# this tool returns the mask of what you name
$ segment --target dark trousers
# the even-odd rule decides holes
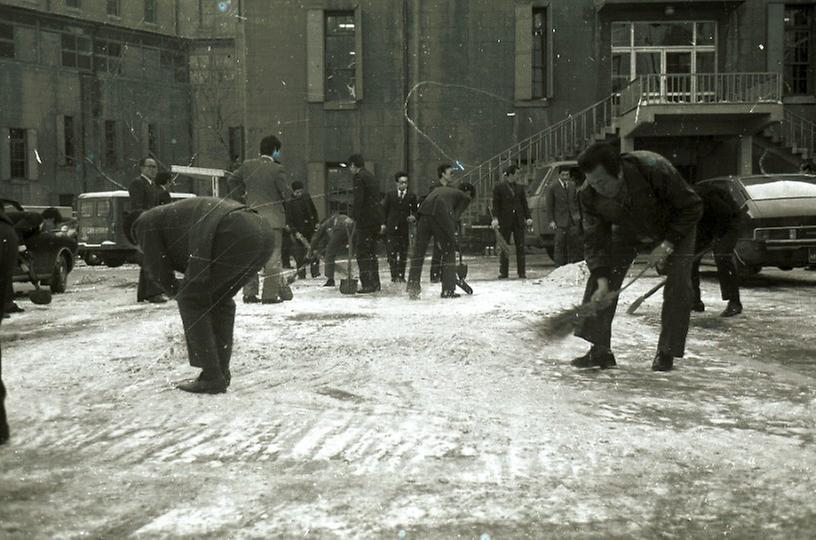
[[[436,217],[430,216],[423,216],[418,222],[414,251],[411,256],[408,284],[419,289],[424,260],[428,245],[432,236],[435,247],[440,255],[440,273],[442,284],[442,291],[454,291],[456,287],[455,241],[444,233],[444,228],[439,226]]]
[[[6,303],[12,300],[9,291],[13,294],[12,280],[18,254],[17,250],[18,244],[17,234],[11,225],[0,221],[0,323],[1,323]],[[6,396],[6,390],[2,380],[2,352],[0,347],[0,443],[9,437],[9,432],[4,401]]]
[[[281,262],[283,268],[291,268],[292,248],[293,239],[291,238],[290,234],[284,231],[282,238],[281,253]]]
[[[404,231],[393,232],[388,234],[387,239],[388,260],[390,268],[391,278],[395,279],[399,278],[404,279],[407,262],[407,254],[409,242],[409,235],[407,226]]]
[[[293,233],[292,237],[293,247],[292,252],[294,256],[298,270],[298,275],[301,279],[305,278],[306,274],[305,268],[301,268],[306,263],[305,259],[308,249]],[[319,264],[319,260],[313,259],[310,265],[310,273],[312,278],[320,276]],[[314,231],[307,231],[301,234],[307,241],[311,241]]]
[[[583,241],[581,231],[581,227],[576,225],[572,225],[568,227],[559,227],[555,230],[554,237],[554,246],[553,259],[556,266],[563,266],[563,265],[583,260]]]
[[[721,298],[726,301],[740,302],[739,281],[733,253],[739,234],[738,228],[734,226],[729,229],[726,234],[721,237],[707,238],[702,235],[698,238],[695,250],[697,254],[711,246],[713,251],[721,293]],[[699,267],[700,269],[700,261],[698,258],[694,263],[692,269],[692,284],[695,300],[701,300]]]
[[[265,264],[273,253],[274,243],[272,229],[263,217],[249,211],[237,211],[229,214],[221,221],[215,234],[209,278],[203,282],[184,282],[177,296],[178,306],[184,328],[190,364],[203,370],[202,377],[208,379],[217,378],[229,368],[232,349],[235,308],[234,296]]]
[[[525,230],[523,226],[517,224],[505,225],[500,224],[499,231],[509,245],[512,235],[515,246],[517,271],[518,276],[522,276],[526,275],[525,264],[525,253],[524,246]],[[500,276],[507,276],[509,271],[509,260],[503,250],[500,255]]]
[[[159,295],[165,292],[153,281],[152,281],[143,268],[140,267],[137,290],[137,303]]]
[[[332,231],[325,248],[325,260],[324,264],[326,276],[328,280],[333,280],[335,276],[336,263],[336,259],[339,254],[344,259],[347,252],[349,241],[347,228],[339,228]]]
[[[366,228],[358,228],[356,232],[356,245],[357,259],[360,276],[360,281],[362,288],[380,288],[379,269],[377,255],[377,244],[380,228],[378,227],[368,227]]]
[[[695,234],[691,233],[678,244],[666,264],[666,285],[663,292],[663,302],[661,316],[661,331],[658,344],[658,351],[666,353],[678,358],[684,356],[692,302],[691,270],[694,257]],[[617,297],[607,307],[599,311],[596,316],[586,318],[574,334],[595,345],[608,350],[611,349],[611,328],[617,305]],[[612,268],[609,278],[609,291],[616,291],[620,289],[636,253],[635,245],[613,246],[617,259]],[[597,288],[597,276],[592,276],[588,279],[583,302],[588,303]]]
[[[435,240],[432,247],[432,253],[430,271],[430,280],[435,281],[441,279],[443,267],[443,254],[439,247],[438,243]]]

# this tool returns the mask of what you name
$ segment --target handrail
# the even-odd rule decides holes
[[[778,127],[782,140],[786,146],[801,150],[806,150],[809,158],[813,158],[816,151],[816,123],[813,122],[786,109],[784,112],[783,119]]]

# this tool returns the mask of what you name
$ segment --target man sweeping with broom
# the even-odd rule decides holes
[[[599,367],[603,369],[617,365],[611,349],[611,327],[617,305],[617,294],[639,249],[646,247],[652,250],[648,266],[663,265],[667,278],[661,317],[661,332],[652,366],[654,371],[670,371],[673,367],[673,360],[684,356],[692,300],[691,271],[694,255],[696,224],[702,213],[702,201],[666,158],[643,150],[621,154],[612,146],[598,142],[585,150],[578,158],[578,165],[586,176],[586,182],[579,194],[584,214],[585,254],[590,274],[584,297],[584,304],[594,303],[598,306],[579,322],[574,334],[592,343],[590,351],[570,363],[579,368]]]

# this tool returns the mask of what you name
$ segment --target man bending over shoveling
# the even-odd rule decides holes
[[[592,344],[590,351],[570,363],[579,368],[599,367],[603,369],[617,365],[611,349],[611,327],[617,305],[617,297],[610,294],[618,291],[639,249],[651,248],[650,265],[662,265],[667,275],[661,318],[661,331],[652,367],[656,371],[670,371],[673,367],[673,358],[683,358],[692,302],[691,269],[693,264],[696,224],[702,213],[701,199],[666,158],[652,152],[638,151],[621,154],[612,146],[598,142],[585,150],[578,158],[578,165],[587,177],[579,195],[584,214],[585,256],[590,273],[583,302],[601,302],[612,296],[611,300],[592,315],[584,319],[574,333]]]

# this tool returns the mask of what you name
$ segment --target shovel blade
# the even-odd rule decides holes
[[[343,294],[356,294],[358,289],[358,279],[346,278],[348,279],[342,279],[340,285],[340,292]]]
[[[461,264],[457,266],[457,274],[459,278],[459,279],[464,280],[467,278],[468,270],[468,265],[464,264]]]

